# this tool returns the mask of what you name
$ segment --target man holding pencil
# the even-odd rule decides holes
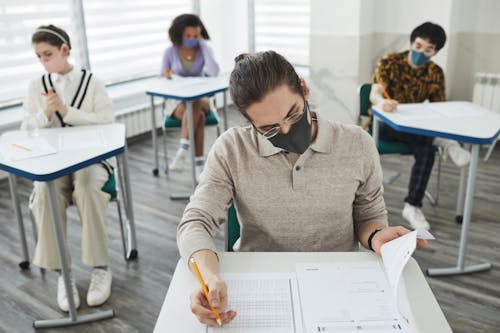
[[[215,238],[222,224],[227,221],[229,203],[234,203],[240,227],[240,238],[232,245],[233,251],[286,252],[338,252],[357,251],[361,245],[379,254],[383,244],[410,232],[401,226],[389,226],[383,196],[382,173],[378,153],[371,137],[359,127],[332,122],[321,117],[308,102],[308,89],[287,60],[272,50],[253,54],[242,54],[235,59],[235,66],[230,79],[230,92],[234,105],[251,122],[250,126],[234,127],[222,134],[213,145],[199,183],[186,208],[178,227],[177,240],[181,256],[196,274],[201,285],[190,297],[191,310],[200,322],[213,326],[229,323],[240,309],[229,309],[227,286],[220,275]],[[419,240],[419,245],[425,245],[425,240]]]
[[[413,30],[410,37],[410,50],[386,55],[379,61],[375,70],[370,98],[371,102],[387,112],[396,111],[398,103],[405,103],[440,102],[445,101],[445,80],[443,71],[440,66],[430,60],[445,45],[446,35],[442,27],[430,22],[425,22]],[[458,167],[468,165],[470,158],[470,153],[464,149],[455,141],[396,131],[386,124],[380,123],[380,138],[387,141],[394,141],[406,143],[412,148],[415,159],[412,169],[409,186],[402,215],[414,229],[421,228],[429,229],[430,226],[421,209],[428,181],[430,177],[435,158],[434,145],[442,147],[445,153]]]

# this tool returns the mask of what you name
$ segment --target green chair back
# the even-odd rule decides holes
[[[371,90],[371,84],[367,83],[361,85],[359,89],[360,115],[361,116],[371,117],[372,115],[370,111],[371,107],[371,103],[369,98]]]
[[[412,154],[412,150],[407,144],[400,142],[385,141],[379,138],[377,144],[377,148],[380,155],[387,154]],[[368,117],[372,118],[371,105],[370,99],[371,85],[370,83],[365,83],[360,86],[359,90],[359,94],[360,116],[364,117]],[[369,131],[371,134],[371,125]]]
[[[165,122],[164,124],[165,128],[177,128],[181,127],[181,120],[169,116],[165,118]],[[210,111],[207,115],[205,119],[205,125],[218,125],[219,123],[218,119],[213,111]]]
[[[231,205],[228,210],[227,233],[227,238],[226,251],[231,252],[233,252],[233,246],[240,236],[240,227],[236,211],[236,210],[233,203]]]

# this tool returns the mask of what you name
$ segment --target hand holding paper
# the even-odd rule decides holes
[[[401,226],[397,226],[393,227],[388,227],[383,229],[376,233],[372,240],[372,247],[377,254],[382,255],[381,248],[384,244],[407,234],[411,232],[409,230]],[[427,241],[422,238],[417,238],[417,247],[427,247]]]
[[[419,229],[414,231],[406,233],[406,234],[382,245],[381,248],[381,254],[389,283],[395,289],[396,287],[404,267],[416,248],[417,244],[417,237],[423,240],[430,239],[436,239],[429,232],[423,229]]]

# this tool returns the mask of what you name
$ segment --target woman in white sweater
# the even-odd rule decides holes
[[[68,60],[71,48],[69,36],[64,30],[52,25],[38,27],[32,37],[32,44],[36,54],[47,73],[30,82],[28,93],[24,101],[25,117],[21,125],[21,129],[32,130],[39,128],[73,126],[108,123],[113,122],[114,118],[111,102],[106,92],[104,84],[88,71],[75,68]],[[57,194],[57,201],[64,234],[66,234],[66,208],[72,203],[76,205],[82,225],[82,261],[93,268],[90,284],[87,295],[87,302],[90,307],[102,304],[109,298],[112,278],[111,273],[108,269],[108,246],[106,212],[110,196],[101,189],[109,178],[112,167],[108,162],[104,161],[58,179],[54,182]],[[34,256],[33,263],[46,269],[60,271],[61,267],[51,220],[47,185],[43,182],[34,182],[34,196],[30,206],[38,226],[39,235]],[[61,310],[68,311],[68,302],[63,279],[60,275],[58,280],[57,301]],[[81,303],[72,275],[71,281],[76,307]]]

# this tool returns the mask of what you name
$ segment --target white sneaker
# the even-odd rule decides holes
[[[195,165],[195,174],[197,183],[199,183],[200,180],[200,176],[203,170],[204,166],[205,165]]]
[[[183,171],[185,167],[186,163],[186,154],[182,153],[182,154],[177,153],[169,166],[169,170],[172,171]]]
[[[68,312],[69,310],[69,304],[66,292],[63,275],[58,277],[57,297],[57,301],[59,308],[63,311]],[[78,309],[80,305],[80,300],[79,296],[74,279],[71,276],[70,279],[71,286],[73,293],[73,297],[75,305],[75,309]]]
[[[420,208],[411,205],[407,203],[406,202],[403,210],[402,213],[403,218],[409,222],[413,229],[421,229],[430,230],[430,224],[429,224]]]
[[[109,298],[111,291],[112,276],[111,271],[97,268],[94,268],[92,272],[91,279],[87,295],[87,304],[90,306],[97,306],[102,304]]]
[[[455,144],[452,144],[447,147],[446,152],[454,164],[458,167],[463,167],[469,164],[471,156],[470,152],[462,148],[459,144],[455,142]]]

